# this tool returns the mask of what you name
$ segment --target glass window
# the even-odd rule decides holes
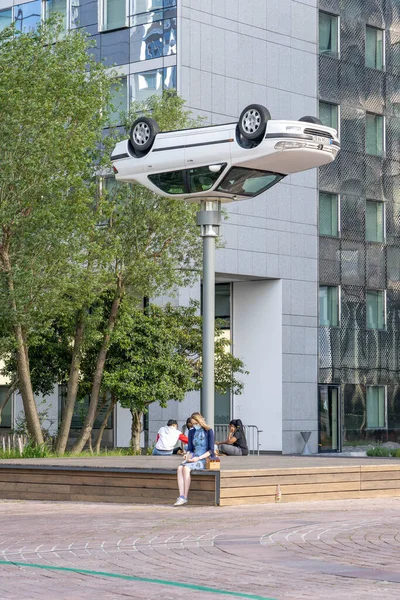
[[[126,0],[103,0],[102,7],[102,30],[110,30],[119,28],[127,26],[126,4]]]
[[[321,326],[326,326],[337,327],[339,324],[339,291],[338,287],[330,286],[320,286],[319,291],[319,322]]]
[[[369,290],[366,295],[367,305],[367,328],[370,329],[384,330],[386,325],[386,296],[385,291],[381,290],[375,291]]]
[[[71,424],[71,429],[81,429],[83,425],[89,406],[89,395],[84,400],[75,404],[74,411]],[[99,429],[105,417],[106,413],[109,408],[110,404],[110,398],[104,403],[102,398],[100,398],[99,401],[100,410],[98,411],[93,427],[95,429]],[[113,429],[113,414],[112,412],[107,422],[106,429]]]
[[[372,68],[376,69],[383,70],[384,66],[384,34],[383,30],[368,26],[366,28],[366,66]]]
[[[0,13],[0,31],[1,31],[12,23],[12,9],[10,8],[11,9],[1,10]]]
[[[170,18],[165,18],[163,22],[163,56],[175,55],[177,51],[177,36],[176,17],[172,17]]]
[[[382,156],[384,151],[384,116],[370,113],[366,113],[366,153],[372,155],[378,156]]]
[[[366,201],[366,240],[373,242],[383,242],[385,237],[384,230],[384,202]]]
[[[163,0],[132,0],[132,14],[134,15],[149,12],[163,8]]]
[[[117,125],[121,123],[121,113],[128,110],[128,96],[127,79],[126,77],[122,77],[111,84],[111,97],[112,109],[110,114],[109,121],[110,125]]]
[[[221,175],[223,170],[227,164],[221,165],[220,170],[216,172],[212,172],[208,166],[191,169],[187,170],[188,188],[191,193],[201,192],[210,190]]]
[[[400,281],[400,247],[388,246],[387,249],[387,269],[388,279],[391,281]]]
[[[16,26],[17,30],[24,32],[34,31],[40,25],[41,19],[41,0],[35,0],[35,1],[20,5],[14,7],[14,19]]]
[[[176,11],[172,11],[171,15],[167,18],[162,19],[162,13],[159,13],[160,20],[156,20],[144,23],[132,28],[131,41],[131,47],[132,61],[134,62],[152,59],[176,54],[176,41],[177,37],[176,28]]]
[[[280,181],[285,176],[283,175],[266,171],[255,170],[242,167],[232,167],[217,189],[220,192],[226,192],[243,196],[253,197],[265,191]]]
[[[386,417],[385,386],[367,386],[367,393],[366,397],[367,399],[366,405],[367,421],[367,428],[386,428]]]
[[[222,320],[222,329],[230,329],[230,318],[231,306],[230,301],[231,291],[231,287],[229,283],[223,284],[217,284],[215,287],[215,318]]]
[[[6,405],[3,409],[1,415],[1,419],[0,428],[11,428],[12,424],[11,419],[11,412],[12,398],[10,398]],[[9,391],[9,386],[0,386],[0,405],[1,407],[6,398]]]
[[[326,55],[336,57],[338,56],[339,46],[338,26],[339,22],[338,16],[320,11],[319,16],[319,53]]]
[[[145,101],[150,96],[156,94],[161,95],[163,89],[176,89],[176,66],[160,69],[136,73],[131,76],[131,95],[132,101],[141,102]]]
[[[131,78],[131,92],[133,101],[142,102],[152,95],[157,94],[161,95],[163,87],[163,76],[162,69],[133,74]]]
[[[339,232],[338,213],[338,195],[324,192],[320,192],[319,197],[319,235],[326,236],[337,237]]]
[[[139,14],[176,6],[176,0],[132,0],[132,14],[135,15]]]
[[[163,84],[165,89],[177,89],[176,74],[176,66],[171,66],[173,67],[168,67],[164,68],[164,79]]]
[[[62,15],[64,24],[65,30],[67,30],[67,0],[45,0],[45,18],[48,18],[54,14],[58,13]]]
[[[321,101],[319,104],[319,117],[323,125],[334,128],[334,129],[338,130],[338,105]]]
[[[187,193],[187,190],[184,178],[184,171],[171,171],[173,172],[158,174],[153,174],[148,176],[149,180],[160,189],[166,193],[171,194],[182,194]]]
[[[149,175],[149,180],[166,193],[172,194],[196,193],[210,190],[221,175],[226,166],[226,163],[220,165],[220,170],[216,172],[212,172],[208,166],[185,170],[159,174]]]

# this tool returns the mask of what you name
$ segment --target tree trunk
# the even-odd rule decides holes
[[[140,437],[142,430],[142,423],[143,411],[136,411],[131,409],[132,420],[131,431],[131,449],[134,454],[140,454],[141,450],[140,441]]]
[[[81,354],[84,330],[84,320],[83,311],[80,311],[77,322],[75,333],[74,344],[71,361],[68,383],[66,400],[59,432],[56,443],[55,452],[61,455],[65,453],[69,435],[77,394],[79,382],[79,376],[81,360]]]
[[[110,406],[107,411],[100,428],[99,431],[95,444],[94,451],[97,454],[101,453],[100,452],[101,443],[105,429],[107,425],[108,420],[118,400],[114,397],[111,398]]]
[[[10,259],[7,250],[3,247],[1,252],[1,256],[7,277],[9,295],[11,307],[15,320],[13,326],[14,334],[17,344],[16,354],[17,362],[17,371],[19,383],[19,390],[21,394],[28,431],[30,437],[36,445],[44,444],[44,440],[39,417],[35,401],[31,382],[27,344],[24,338],[22,325],[18,322],[14,283],[12,275]]]
[[[91,434],[97,410],[99,395],[105,363],[110,340],[115,324],[121,300],[122,292],[122,286],[120,280],[118,282],[116,293],[112,303],[111,309],[106,330],[100,350],[97,359],[96,367],[93,379],[90,401],[88,410],[83,427],[72,449],[72,453],[76,454],[82,451]]]

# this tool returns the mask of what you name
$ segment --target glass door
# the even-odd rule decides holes
[[[319,385],[318,402],[319,400],[319,452],[341,452],[340,426],[340,387],[337,385]]]

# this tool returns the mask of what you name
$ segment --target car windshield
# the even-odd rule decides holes
[[[182,194],[203,192],[210,190],[221,176],[226,166],[226,163],[223,164],[217,164],[220,168],[215,172],[210,170],[210,166],[206,166],[190,169],[149,175],[148,177],[151,182],[167,194]]]
[[[233,167],[219,185],[217,191],[244,196],[253,197],[263,192],[280,181],[285,175],[280,174],[267,171],[255,170],[242,167]]]

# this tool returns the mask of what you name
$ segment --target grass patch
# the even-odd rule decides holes
[[[394,449],[392,449],[380,446],[376,446],[378,447],[369,448],[367,451],[367,456],[374,457],[393,457],[400,458],[400,448]]]
[[[106,456],[130,456],[134,455],[130,448],[102,449],[99,454],[93,453],[93,454],[89,451],[84,451],[78,454],[72,454],[71,452],[67,452],[62,456],[52,451],[49,447],[44,444],[39,446],[34,446],[29,444],[23,449],[22,453],[17,449],[4,450],[0,449],[0,460],[3,459],[40,458],[92,458]]]

